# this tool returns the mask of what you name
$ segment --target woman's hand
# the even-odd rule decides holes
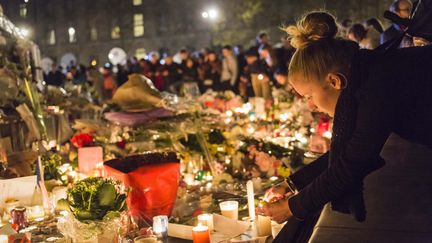
[[[275,185],[268,190],[267,191],[264,196],[264,201],[268,202],[269,203],[275,202],[288,196],[290,196],[290,194],[292,194],[289,190],[288,184],[285,181],[281,183],[276,185]]]
[[[289,210],[288,199],[286,198],[281,200],[263,205],[257,208],[256,213],[259,215],[267,216],[271,218],[272,220],[278,222],[276,223],[280,224],[286,221],[290,218],[292,217],[292,213],[290,209]]]

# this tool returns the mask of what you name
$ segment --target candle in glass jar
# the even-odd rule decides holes
[[[159,238],[157,239],[165,240],[168,236],[168,217],[165,215],[161,215],[153,217],[153,230],[154,234]]]
[[[38,206],[33,206],[28,208],[28,218],[31,220],[42,218],[45,216],[44,208],[42,206],[36,205]]]
[[[134,243],[157,243],[158,241],[157,242],[157,237],[153,235],[149,235],[151,236],[141,236],[137,237],[134,239]]]
[[[238,202],[236,201],[228,201],[220,203],[221,214],[226,217],[234,220],[238,220]]]
[[[209,229],[207,226],[199,225],[195,227],[193,227],[192,232],[193,243],[210,243],[210,238]]]
[[[184,175],[184,181],[185,181],[187,185],[191,185],[193,184],[195,179],[193,178],[196,177],[192,174],[188,174],[190,173]]]
[[[8,239],[7,235],[0,235],[0,243],[8,243],[9,239]]]
[[[67,187],[54,187],[52,191],[52,201],[55,208],[57,204],[57,202],[61,199],[66,199],[67,197]]]
[[[0,235],[0,243],[8,243],[8,236],[4,235]]]
[[[270,217],[269,217],[258,215],[256,222],[256,227],[258,235],[259,236],[267,236],[272,235],[272,230],[271,221]]]
[[[214,230],[213,215],[211,214],[200,214],[202,215],[198,215],[198,223],[204,226],[206,226],[208,227],[210,231],[212,231]]]

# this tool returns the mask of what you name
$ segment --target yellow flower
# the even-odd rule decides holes
[[[292,174],[292,173],[291,169],[283,166],[279,166],[278,171],[278,175],[283,177],[286,178]]]

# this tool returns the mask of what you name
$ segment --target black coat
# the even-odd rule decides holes
[[[340,130],[352,120],[353,124],[353,131],[348,138],[343,141],[342,152],[337,158],[331,159],[332,147],[329,152],[291,176],[291,180],[300,192],[289,199],[290,209],[295,217],[303,219],[330,201],[335,202],[353,192],[362,182],[365,176],[384,165],[380,152],[390,133],[395,133],[410,141],[432,147],[432,46],[391,50],[382,52],[362,50],[353,58],[348,83],[355,86],[351,99],[353,107],[342,107],[344,103],[339,98],[335,115],[335,122],[339,110],[356,110],[354,117],[341,117],[339,124],[334,124],[334,130]],[[333,138],[338,135],[334,133]],[[341,94],[342,97],[345,90]]]

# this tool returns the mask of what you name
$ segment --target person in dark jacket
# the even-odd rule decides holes
[[[52,69],[49,73],[45,74],[44,72],[44,79],[47,84],[47,85],[51,85],[60,87],[63,86],[65,78],[66,78],[64,74],[62,73],[60,68],[58,68],[56,64],[54,64],[52,65]]]
[[[162,75],[164,79],[166,89],[170,92],[175,92],[173,88],[174,87],[180,85],[177,83],[181,81],[182,74],[182,70],[180,65],[174,62],[173,61],[173,57],[168,55],[164,59],[165,62],[163,68]]]
[[[432,46],[426,46],[382,51],[360,50],[356,44],[347,40],[336,39],[337,28],[334,17],[325,12],[311,12],[294,26],[287,27],[287,31],[291,36],[293,46],[297,48],[289,66],[288,78],[290,83],[297,92],[308,100],[316,109],[334,117],[333,133],[330,151],[292,175],[288,179],[283,185],[274,187],[267,192],[267,198],[283,198],[260,208],[259,213],[268,215],[278,222],[283,222],[290,218],[305,219],[317,212],[327,203],[331,201],[332,209],[344,213],[351,213],[357,221],[364,221],[366,216],[363,198],[363,180],[367,175],[384,166],[385,162],[380,156],[380,152],[390,133],[394,133],[409,141],[432,147],[432,141],[432,108],[432,71]],[[318,26],[328,26],[325,29]]]
[[[390,11],[394,13],[400,17],[401,18],[409,18],[413,6],[411,1],[409,0],[395,0],[390,7]],[[382,44],[390,40],[394,39],[398,37],[406,30],[406,26],[396,25],[398,24],[393,24],[383,32],[380,37],[380,44]],[[403,41],[401,42],[400,47],[409,47],[413,46],[412,39],[413,38],[408,37],[404,37]]]

